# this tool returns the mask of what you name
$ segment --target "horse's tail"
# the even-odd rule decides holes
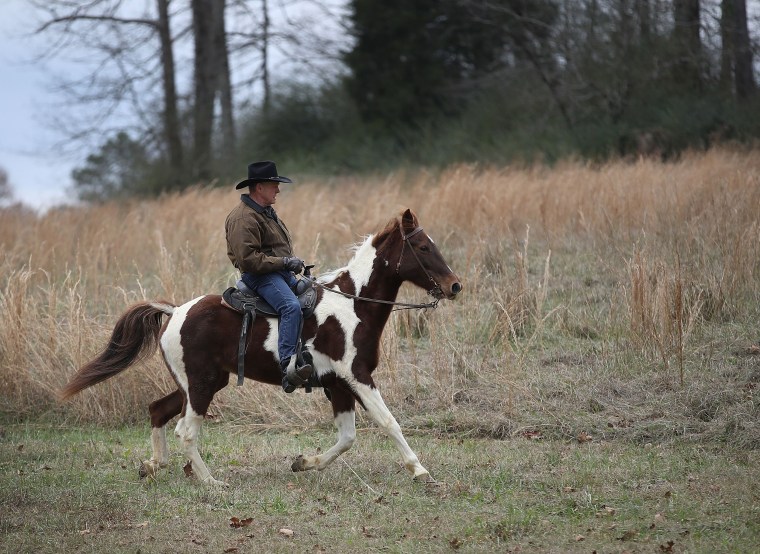
[[[107,379],[117,374],[153,353],[158,345],[158,338],[162,323],[162,318],[165,314],[171,316],[176,306],[165,302],[157,303],[145,302],[134,305],[125,312],[116,323],[108,344],[97,357],[80,368],[71,380],[60,392],[60,397],[64,400],[89,387]]]

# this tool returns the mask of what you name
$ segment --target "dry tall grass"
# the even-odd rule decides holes
[[[635,419],[650,387],[661,383],[678,396],[682,411],[697,410],[711,385],[689,389],[690,384],[722,378],[718,365],[757,330],[760,269],[760,154],[722,150],[684,156],[680,161],[666,164],[648,160],[592,165],[571,161],[554,168],[483,168],[456,166],[442,172],[410,171],[364,179],[307,180],[283,190],[277,208],[293,232],[297,254],[317,264],[317,273],[343,265],[349,256],[346,247],[375,231],[403,208],[412,207],[466,286],[462,298],[431,313],[396,313],[385,334],[377,378],[392,409],[417,425],[503,435],[536,425],[554,426],[565,434],[586,423],[568,421],[566,406],[591,406],[587,413]],[[29,416],[52,411],[70,419],[114,423],[144,419],[147,404],[172,385],[159,357],[60,406],[54,393],[76,369],[103,346],[117,317],[130,302],[162,298],[180,304],[200,294],[220,292],[236,277],[226,257],[222,223],[238,198],[231,186],[223,189],[197,188],[151,201],[134,201],[81,208],[59,208],[40,216],[17,209],[3,211],[0,223],[0,411]],[[231,386],[219,395],[211,411],[226,418],[245,417],[250,424],[270,425],[329,421],[329,410],[321,393],[285,395],[274,389],[249,381],[240,389]],[[709,340],[710,332],[731,340],[722,347]],[[409,287],[401,295],[412,299],[421,294]],[[625,403],[615,398],[629,386]],[[637,375],[648,376],[631,390]]]

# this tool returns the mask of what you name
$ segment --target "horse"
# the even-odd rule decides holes
[[[389,222],[381,232],[367,236],[347,265],[316,279],[317,301],[313,316],[304,321],[302,339],[313,360],[313,368],[331,403],[338,436],[337,442],[327,452],[310,456],[299,455],[292,464],[292,471],[323,470],[355,443],[355,403],[359,403],[382,430],[395,442],[406,468],[417,481],[433,482],[432,478],[408,444],[397,421],[387,407],[373,380],[373,372],[378,366],[381,335],[394,306],[397,296],[402,284],[408,282],[428,291],[435,301],[425,306],[434,306],[441,298],[453,299],[462,291],[462,285],[412,211],[408,209]],[[149,404],[153,456],[141,463],[140,474],[153,476],[168,465],[166,424],[180,414],[175,431],[196,477],[205,484],[226,485],[213,477],[198,452],[198,436],[204,417],[215,394],[228,384],[230,373],[236,373],[241,315],[222,304],[220,295],[209,294],[198,297],[178,306],[163,301],[143,302],[133,305],[118,319],[108,343],[98,356],[80,368],[60,392],[61,399],[66,399],[91,386],[112,377],[154,353],[158,346],[178,389]],[[278,318],[257,317],[250,330],[244,361],[245,378],[280,387],[281,379],[277,348]]]

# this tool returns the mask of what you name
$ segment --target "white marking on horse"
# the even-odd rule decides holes
[[[405,467],[416,478],[428,477],[429,473],[420,463],[418,458],[409,446],[397,421],[388,408],[378,390],[355,381],[350,384],[361,400],[368,413],[373,419],[386,433],[389,437],[393,439],[402,456]]]
[[[295,471],[303,471],[311,469],[323,470],[339,456],[348,450],[352,447],[356,438],[355,413],[353,410],[339,413],[334,419],[334,423],[338,430],[338,441],[326,452],[320,455],[312,456],[299,456],[291,468]]]
[[[279,363],[278,337],[279,335],[279,320],[276,318],[267,317],[266,319],[269,327],[269,331],[265,340],[264,339],[263,347],[266,351],[270,352]]]
[[[183,351],[180,332],[187,316],[188,311],[205,296],[200,296],[180,306],[174,308],[172,316],[160,341],[161,348],[164,353],[167,364],[173,375],[182,389],[186,398],[188,391],[188,380],[186,375]]]

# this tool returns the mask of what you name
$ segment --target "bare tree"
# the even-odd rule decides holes
[[[194,177],[203,180],[209,179],[212,173],[214,116],[216,99],[219,98],[221,109],[222,149],[225,158],[234,151],[235,141],[231,83],[225,25],[226,0],[191,0],[194,42],[194,103],[193,107],[194,137]]]
[[[700,0],[673,0],[674,25],[673,36],[675,57],[674,62],[674,77],[677,82],[698,89],[701,85],[702,45],[700,35],[701,26],[700,19],[701,15]]]
[[[13,193],[9,180],[7,171],[4,168],[0,167],[0,201],[12,199]]]
[[[236,149],[236,138],[234,122],[233,93],[232,88],[227,39],[225,9],[225,0],[217,0],[214,4],[214,51],[218,66],[217,89],[221,111],[222,151],[221,158],[229,162]]]
[[[68,50],[86,54],[91,70],[85,77],[74,80],[63,78],[58,83],[59,91],[67,97],[67,106],[76,105],[89,107],[87,118],[57,118],[56,123],[68,141],[82,142],[94,135],[101,142],[103,135],[114,135],[126,127],[122,121],[109,130],[109,122],[124,112],[130,113],[127,128],[132,127],[142,139],[153,143],[160,151],[164,151],[176,185],[182,180],[184,160],[174,57],[174,38],[171,32],[169,7],[171,0],[155,0],[156,13],[144,12],[138,15],[123,8],[121,0],[91,0],[86,3],[67,0],[34,0],[34,5],[44,17],[36,32],[52,36],[56,40],[44,57],[60,55]],[[160,112],[160,125],[156,126],[156,111]],[[153,106],[160,103],[162,107],[157,110]],[[161,91],[157,99],[156,88]]]
[[[157,0],[158,17],[157,26],[161,47],[161,61],[163,94],[164,98],[163,125],[167,147],[170,166],[176,179],[180,179],[184,171],[184,156],[180,125],[178,105],[173,44],[170,27],[170,20],[168,8],[169,0]]]
[[[214,8],[213,3],[207,0],[191,0],[194,47],[194,62],[193,149],[193,177],[198,179],[205,180],[209,178],[211,174],[214,101],[216,86],[216,75],[215,60],[213,55],[214,39]]]
[[[748,26],[746,0],[721,0],[721,19],[720,23],[722,44],[721,55],[721,68],[720,79],[724,88],[732,90],[738,98],[747,98],[754,95],[757,87],[754,79],[753,62],[753,55]]]

